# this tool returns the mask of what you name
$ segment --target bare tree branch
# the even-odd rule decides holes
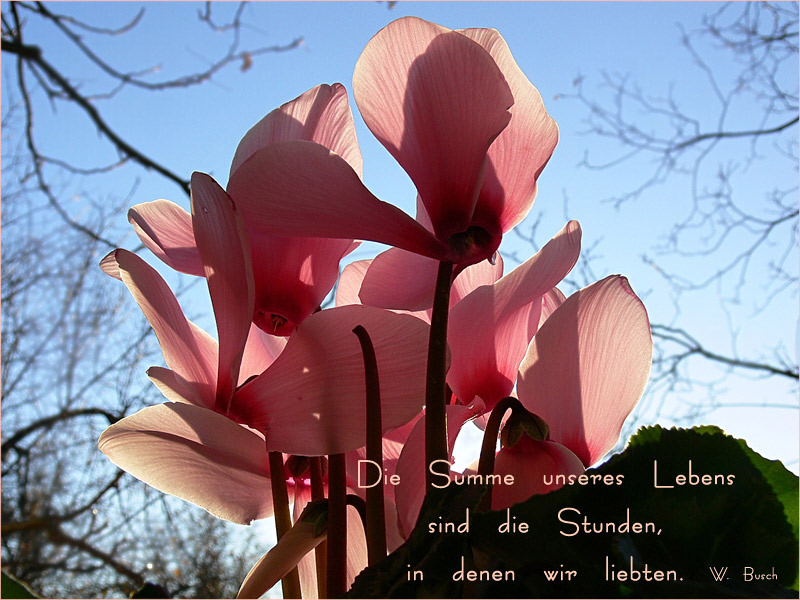
[[[692,336],[682,329],[656,324],[651,324],[652,337],[676,343],[685,350],[681,353],[676,355],[671,359],[674,365],[681,361],[694,355],[702,356],[709,360],[721,363],[729,366],[762,372],[771,375],[777,375],[795,379],[800,377],[797,368],[784,367],[727,356],[709,350],[704,347]]]
[[[117,422],[121,417],[99,408],[86,408],[82,409],[69,410],[40,419],[17,431],[10,437],[2,443],[2,453],[4,456],[7,451],[14,449],[19,442],[33,433],[42,429],[48,429],[60,423],[77,417],[92,416],[103,416],[111,424]]]
[[[761,128],[744,131],[724,131],[700,134],[685,140],[671,147],[673,151],[679,151],[689,146],[711,139],[737,138],[740,137],[759,137],[780,132],[798,123],[800,118],[796,117],[784,123],[768,129]]]
[[[2,50],[16,55],[43,70],[50,80],[58,86],[63,93],[86,113],[89,118],[102,133],[126,156],[146,168],[157,172],[178,185],[189,196],[189,180],[182,178],[167,168],[142,153],[122,139],[104,120],[97,109],[81,94],[49,63],[43,58],[41,49],[36,46],[26,45],[17,40],[10,40],[2,39]]]

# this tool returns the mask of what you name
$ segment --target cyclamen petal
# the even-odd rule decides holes
[[[250,378],[259,375],[271,365],[284,349],[288,338],[266,334],[255,325],[251,323],[240,370],[237,385],[241,385]]]
[[[259,598],[271,588],[300,563],[303,558],[327,538],[327,531],[319,535],[315,535],[314,528],[314,523],[300,521],[293,526],[251,569],[245,578],[237,594],[236,598],[254,599]],[[307,579],[301,582],[302,593],[304,598],[317,598],[316,591],[310,594],[306,592],[313,580]]]
[[[236,598],[259,598],[300,562],[303,557],[308,558],[312,550],[327,538],[327,531],[316,536],[313,523],[305,520],[300,520],[280,539],[276,545],[256,563],[245,578]],[[364,532],[360,517],[354,508],[348,506],[347,513],[348,546],[347,551],[347,588],[351,586],[355,578],[367,565],[366,547],[364,543]],[[316,577],[309,577],[302,581],[302,593],[304,598],[317,598],[316,589],[309,589],[315,581]]]
[[[308,237],[369,240],[385,243],[439,259],[451,258],[452,250],[407,214],[395,207],[379,200],[369,192],[351,166],[339,156],[323,146],[312,142],[300,140],[274,143],[257,151],[233,173],[227,188],[229,194],[247,215],[249,229],[253,238],[260,233],[283,237]]]
[[[197,404],[213,406],[215,401],[217,374],[217,353],[216,342],[207,334],[186,319],[174,295],[158,273],[138,256],[126,250],[118,249],[115,253],[120,275],[155,332],[161,346],[163,356],[168,366],[179,375],[189,388],[199,395]]]
[[[272,143],[294,140],[306,140],[318,143],[330,149],[346,160],[360,176],[362,172],[363,163],[356,135],[356,131],[345,88],[341,83],[330,85],[323,84],[315,87],[291,101],[272,111],[248,131],[239,143],[233,158],[230,170],[230,176],[251,156],[258,150]]]
[[[147,371],[148,378],[170,402],[181,402],[205,408],[213,409],[213,405],[208,405],[202,402],[202,395],[197,392],[196,386],[187,382],[175,372],[167,368],[155,366],[151,366]]]
[[[366,392],[362,349],[352,329],[361,324],[371,336],[379,367],[382,407],[382,424],[385,431],[403,424],[419,413],[424,402],[426,356],[418,350],[428,343],[429,326],[419,319],[370,307],[354,305],[324,310],[306,319],[290,338],[284,351],[264,373],[242,387],[234,395],[230,417],[264,432],[270,450],[307,456],[343,453],[363,446],[365,442],[365,416]]]
[[[499,215],[503,232],[509,231],[527,215],[535,198],[538,178],[552,154],[558,141],[558,128],[554,120],[548,115],[539,92],[530,82],[515,61],[506,42],[495,29],[467,29],[458,31],[481,45],[492,57],[504,75],[514,97],[514,105],[510,108],[511,120],[492,144],[488,152],[488,163],[476,207],[476,219],[483,215]]]
[[[555,287],[542,297],[542,307],[541,318],[539,326],[540,329],[542,325],[546,320],[566,299],[565,295],[556,287]]]
[[[227,408],[239,378],[239,371],[253,313],[254,291],[250,247],[242,216],[228,196],[213,179],[203,173],[193,173],[191,182],[192,223],[198,250],[202,258],[216,321],[219,340],[219,356],[216,393],[217,406],[224,412]]]
[[[253,321],[267,333],[280,336],[290,335],[297,325],[301,323],[319,307],[334,285],[339,274],[339,262],[354,247],[351,239],[336,240],[315,238],[288,238],[254,233],[251,242],[253,254],[253,272],[256,285]]]
[[[502,475],[514,474],[514,484],[492,486],[492,510],[499,510],[526,500],[535,494],[544,494],[562,487],[555,482],[555,475],[580,475],[585,471],[584,466],[580,459],[567,448],[559,443],[551,441],[534,441],[523,434],[519,441],[511,448],[501,448],[495,458],[495,473]]]
[[[165,200],[158,200],[136,205],[129,209],[128,218],[142,242],[160,259],[176,271],[203,277],[205,272],[201,256],[197,249],[190,214],[175,203]]]
[[[103,272],[112,277],[121,281],[122,280],[116,260],[116,249],[108,253],[99,263],[100,268]]]
[[[493,285],[502,277],[504,268],[504,262],[499,252],[494,255],[494,264],[487,260],[472,265],[463,270],[454,280],[451,288],[450,303],[451,308],[463,299],[469,294],[481,286],[486,285]]]
[[[367,259],[352,262],[342,270],[336,292],[336,306],[342,306],[362,303],[359,297],[360,290],[364,277],[372,262],[372,259]]]
[[[535,255],[492,285],[479,287],[455,305],[451,311],[448,338],[454,356],[447,382],[462,403],[470,404],[475,396],[481,397],[490,410],[497,401],[511,393],[519,366],[530,342],[539,326],[543,296],[565,277],[576,263],[580,252],[581,230],[577,221],[571,221]]]
[[[316,561],[314,552],[308,551],[296,564],[300,582],[302,598],[319,599],[316,572]],[[310,484],[309,480],[295,479],[292,513],[293,529],[305,526],[301,521],[302,513],[312,499]],[[258,597],[275,584],[271,584],[264,590],[253,597]],[[242,583],[242,589],[244,589],[250,575]],[[322,533],[321,539],[325,539],[326,533]],[[281,554],[285,552],[280,549]]]
[[[360,301],[364,304],[383,308],[414,311],[426,310],[432,307],[434,290],[438,268],[438,261],[397,248],[391,248],[373,259],[363,279],[359,294]]]
[[[245,215],[252,244],[254,281],[256,288],[254,322],[267,333],[283,336],[291,334],[294,328],[317,309],[333,287],[339,274],[339,261],[354,249],[353,238],[323,239],[319,236],[286,237],[287,232],[266,231],[254,225],[267,208],[261,204],[264,200],[256,189],[254,195],[246,195],[247,201],[237,201]],[[232,162],[228,189],[234,189],[240,177],[235,173],[259,151],[274,144],[299,140],[317,143],[342,157],[360,178],[362,161],[354,124],[344,87],[339,83],[332,85],[319,85],[270,113],[252,128],[240,142]],[[290,199],[291,205],[298,199]]]
[[[337,154],[286,141],[260,147],[264,140],[246,143],[248,158],[235,164],[227,190],[252,215],[251,237],[259,235],[364,239],[380,242],[427,257],[457,265],[456,271],[494,255],[504,233],[525,216],[532,202],[538,177],[555,144],[557,129],[544,110],[541,99],[514,62],[497,32],[477,34],[475,42],[466,35],[411,16],[389,24],[370,41],[358,61],[354,75],[354,96],[368,127],[409,173],[424,207],[418,222],[376,198],[361,185],[357,174]],[[515,126],[492,153],[491,147],[513,119],[509,111],[515,101],[512,91],[521,96]],[[271,126],[264,125],[251,138],[288,139],[290,135],[265,133]],[[410,306],[420,308],[425,301],[415,291]],[[296,113],[311,115],[302,101],[297,99]],[[429,223],[433,234],[419,223]],[[304,132],[307,140],[320,141]],[[370,295],[371,282],[364,293]]]
[[[496,63],[482,47],[465,36],[441,26],[413,17],[407,17],[392,22],[372,38],[356,64],[353,81],[354,97],[367,126],[403,167],[414,182],[430,217],[437,237],[444,241],[474,225],[479,225],[494,235],[499,224],[491,221],[474,223],[473,216],[489,146],[510,121],[509,109],[514,101],[507,83]]]
[[[535,337],[521,365],[517,387],[520,400],[528,410],[542,417],[550,426],[550,439],[570,448],[588,468],[606,454],[616,444],[624,421],[641,397],[648,380],[652,357],[652,341],[646,310],[624,277],[614,275],[588,286],[566,299],[545,322]]]
[[[362,304],[390,309],[419,312],[431,309],[438,265],[436,260],[421,256],[396,248],[392,248],[380,254],[367,265],[358,296]],[[503,259],[497,252],[494,265],[487,260],[469,266],[461,271],[454,280],[451,288],[450,303],[451,308],[469,293],[481,285],[492,285],[501,277],[503,270]],[[353,276],[348,273],[348,279]]]
[[[242,524],[270,516],[272,512],[269,472],[263,437],[210,410],[185,404],[168,403],[143,409],[111,426],[101,435],[98,444],[100,449],[114,464],[160,491],[177,496],[201,507],[219,518]]]

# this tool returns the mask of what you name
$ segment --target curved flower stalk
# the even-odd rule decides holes
[[[252,249],[251,260],[255,289],[255,303],[252,319],[259,327],[268,333],[281,336],[289,335],[297,325],[316,310],[335,284],[340,260],[357,246],[352,239],[327,239],[288,237],[268,234],[253,228],[252,224],[263,210],[257,197],[252,202],[241,206]],[[304,140],[320,144],[341,156],[360,178],[362,168],[362,160],[346,92],[342,84],[319,85],[271,112],[245,134],[237,147],[230,169],[230,178],[255,153],[269,145],[290,140]],[[192,228],[191,216],[175,204],[164,199],[133,206],[127,215],[142,242],[167,264],[180,272],[204,276],[203,261],[198,251]]]
[[[260,206],[266,209],[252,224],[253,230],[273,234],[377,241],[463,267],[493,256],[503,234],[525,216],[534,198],[537,178],[557,143],[557,128],[544,109],[540,96],[518,68],[500,35],[495,30],[454,31],[410,16],[389,24],[369,42],[355,68],[353,94],[368,127],[403,167],[414,182],[430,220],[431,230],[396,208],[373,197],[344,158],[317,144],[299,141],[279,143],[259,150],[232,175],[227,191],[243,207]]]

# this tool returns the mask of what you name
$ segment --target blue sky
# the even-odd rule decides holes
[[[602,72],[629,74],[649,95],[664,96],[671,86],[682,109],[707,121],[705,129],[714,128],[718,111],[709,98],[707,82],[679,41],[678,22],[691,29],[720,4],[697,2],[652,3],[400,2],[390,11],[385,3],[367,2],[266,2],[247,6],[242,47],[285,44],[302,35],[304,44],[291,52],[258,56],[247,72],[232,65],[202,87],[155,93],[126,88],[112,102],[100,103],[107,121],[132,143],[179,173],[208,172],[224,184],[235,147],[243,134],[267,112],[320,83],[343,82],[350,91],[353,68],[366,42],[382,27],[401,16],[414,15],[451,27],[495,27],[504,36],[522,69],[539,89],[549,111],[560,125],[561,141],[539,181],[540,190],[530,220],[541,214],[540,244],[561,228],[567,216],[581,221],[585,247],[598,240],[595,276],[618,272],[628,276],[634,289],[645,299],[652,321],[680,325],[721,353],[730,352],[730,328],[737,330],[738,352],[769,353],[774,340],[781,339],[794,361],[797,353],[797,295],[789,293],[756,316],[755,307],[763,300],[758,272],[749,280],[740,303],[720,310],[718,297],[727,291],[718,289],[687,297],[677,318],[669,289],[658,272],[641,259],[668,232],[668,225],[685,214],[689,180],[680,176],[649,191],[641,200],[618,209],[603,200],[635,186],[652,163],[646,157],[609,171],[591,171],[579,166],[586,152],[595,161],[619,156],[620,149],[609,142],[584,135],[586,109],[570,98],[576,78],[582,78],[588,94],[601,97],[608,92],[599,86]],[[99,39],[95,48],[121,71],[158,65],[155,79],[201,70],[223,52],[228,40],[196,24],[198,2],[148,4],[144,20],[122,43],[114,39]],[[798,417],[797,409],[758,407],[762,403],[796,404],[796,392],[786,382],[729,378],[720,401],[754,406],[715,410],[701,419],[749,440],[754,449],[771,458],[781,458],[797,471]],[[69,158],[86,166],[113,161],[114,155],[74,109],[60,105],[56,113],[40,110],[40,143],[46,153]],[[352,101],[365,165],[364,182],[377,196],[412,213],[415,192],[409,179],[365,128]],[[189,206],[181,191],[167,181],[131,166],[98,181],[88,193],[125,195],[141,179],[130,204],[164,197]],[[766,180],[796,185],[796,173],[767,160],[741,165],[737,193],[763,198]],[[138,4],[69,3],[70,12],[94,23],[120,25],[137,13]],[[54,37],[45,50],[55,64],[86,72],[81,88],[88,93],[98,86],[98,77],[72,49]],[[716,256],[679,262],[664,256],[664,265],[688,276],[713,271]],[[680,416],[702,391],[680,392],[661,413]],[[735,75],[737,67],[711,48],[708,53],[715,72],[723,79]],[[530,255],[530,247],[508,235],[502,250]],[[741,145],[719,160],[740,161],[747,148]],[[213,7],[220,21],[233,12],[233,3]],[[656,405],[643,406],[642,420],[656,419]],[[697,363],[704,378],[725,374]],[[75,211],[79,210],[84,187],[76,190]],[[774,149],[767,143],[759,149],[768,156]],[[128,226],[120,215],[120,228]],[[736,109],[747,114],[747,105]]]

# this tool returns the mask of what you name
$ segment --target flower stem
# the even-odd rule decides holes
[[[370,336],[363,326],[359,325],[352,330],[357,336],[361,345],[365,367],[366,389],[366,458],[378,466],[380,477],[377,485],[368,487],[366,491],[366,525],[365,530],[368,554],[368,565],[372,566],[386,557],[386,542],[383,477],[383,451],[381,401],[378,368],[375,352]]]
[[[428,352],[425,421],[425,450],[427,491],[432,490],[435,476],[428,467],[434,460],[447,460],[449,455],[448,446],[445,391],[446,385],[447,333],[450,291],[453,268],[452,263],[440,262],[437,277],[432,314]]]
[[[272,451],[268,453],[270,471],[271,485],[277,539],[279,540],[292,528],[287,487],[282,453]],[[301,598],[301,590],[298,570],[295,566],[282,580],[283,598]]]
[[[329,598],[339,598],[345,594],[347,587],[347,539],[346,466],[344,454],[329,455],[329,492],[328,507],[327,589]]]
[[[318,595],[319,598],[327,598],[327,593],[326,579],[327,571],[327,540],[323,540],[315,549],[315,555]],[[309,463],[312,500],[320,500],[324,498],[323,474],[321,457],[309,457]]]
[[[520,402],[515,398],[509,396],[499,401],[492,410],[490,417],[485,428],[479,461],[478,472],[480,475],[487,476],[493,474],[494,468],[496,444],[498,439],[500,426],[503,418],[508,409],[514,409]],[[491,482],[487,484],[487,492],[478,507],[479,510],[490,510],[491,506],[492,492],[492,485]],[[488,479],[484,476],[484,480]]]

